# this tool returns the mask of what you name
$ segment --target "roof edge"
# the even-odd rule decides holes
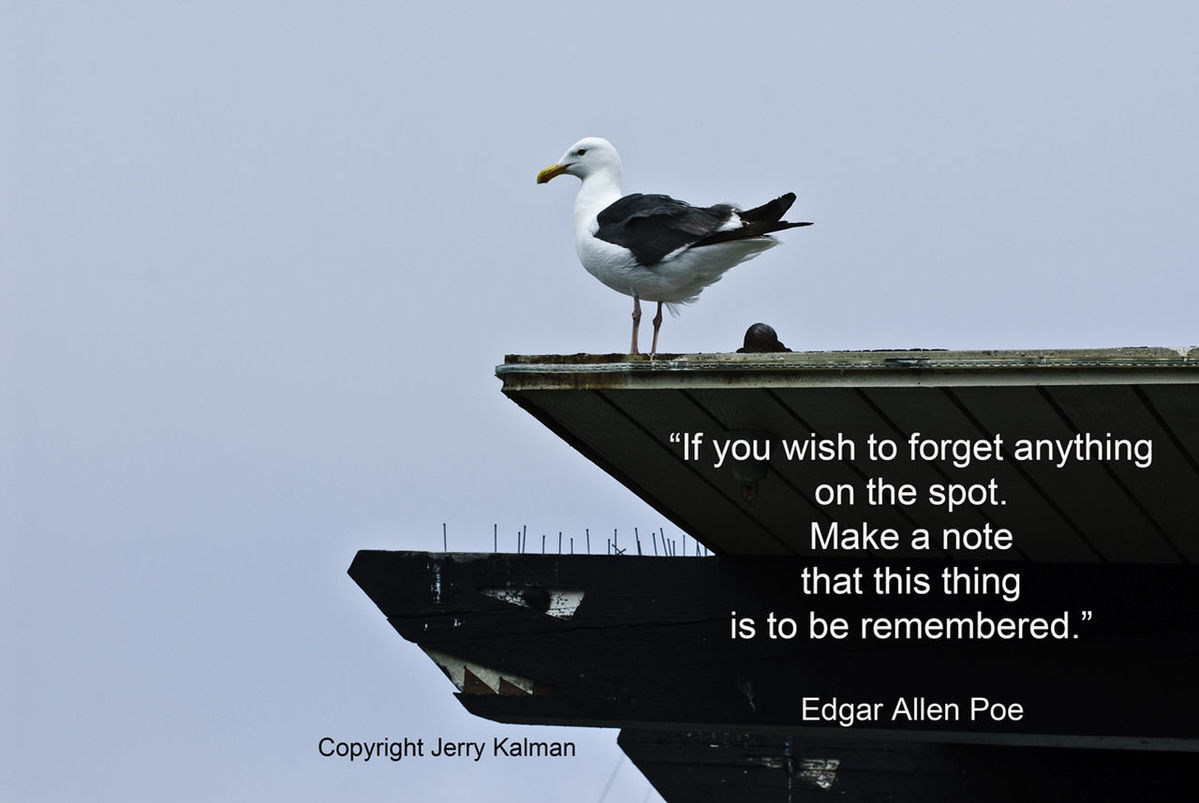
[[[504,391],[673,387],[732,387],[749,385],[771,387],[841,386],[1035,385],[1199,383],[1199,346],[1184,347],[1135,347],[1088,349],[1000,350],[959,351],[922,349],[853,351],[825,351],[747,354],[727,353],[665,354],[655,356],[615,354],[534,355],[506,355],[504,363],[495,367]]]

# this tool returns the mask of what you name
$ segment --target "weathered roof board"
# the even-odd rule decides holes
[[[869,522],[879,527],[972,527],[989,521],[1014,531],[1016,548],[1006,557],[1039,561],[1197,562],[1199,553],[1199,349],[1127,348],[1065,351],[895,351],[746,354],[660,355],[656,360],[622,355],[510,356],[497,369],[504,393],[687,533],[718,554],[809,554],[809,521]],[[772,461],[752,505],[743,500],[742,485],[727,466],[716,471],[708,461],[684,461],[670,434],[704,432],[708,438],[745,430],[774,437],[834,437],[838,432],[862,444],[868,434],[901,440],[901,458],[889,464],[869,461],[861,448],[853,462],[827,463]],[[1020,437],[1069,438],[1080,432],[1153,441],[1153,466],[1141,470],[1127,463],[1084,462],[1060,470],[1048,463],[979,462],[964,471],[902,458],[905,441],[912,432],[939,438],[989,438],[1000,433],[1007,444]],[[819,506],[811,496],[817,483],[862,483],[875,476],[922,487],[934,482],[997,482],[1007,503],[1000,514],[982,507],[946,512],[923,503],[909,507]]]
[[[862,742],[822,740],[793,735],[623,729],[618,739],[621,747],[667,801],[719,800],[723,803],[763,803],[767,801],[895,801],[1003,803],[1015,800],[1152,801],[1192,801],[1196,776],[1194,753],[1137,752],[1064,747],[1006,746],[909,742]]]

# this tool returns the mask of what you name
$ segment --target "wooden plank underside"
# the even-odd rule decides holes
[[[1061,470],[1051,462],[1027,462],[1020,464],[1023,472],[1085,537],[1105,560],[1115,562],[1171,562],[1180,560],[1179,553],[1138,505],[1116,481],[1103,463],[1098,461],[1073,462]],[[989,432],[1003,434],[1006,442],[1012,443],[1019,439],[1070,439],[1079,433],[1071,422],[1062,417],[1047,389],[1037,387],[985,388],[956,388],[955,393]],[[1108,432],[1135,438],[1141,435],[1109,419],[1108,428],[1093,434],[1099,438]]]
[[[896,429],[882,410],[875,406],[867,395],[857,388],[818,388],[810,390],[780,389],[776,395],[796,416],[808,422],[818,432],[829,438],[841,432],[861,446],[857,464],[858,470],[868,478],[879,477],[893,484],[907,483],[915,486],[921,493],[920,501],[901,509],[914,525],[938,531],[945,527],[982,525],[982,517],[973,508],[951,513],[927,503],[925,492],[933,483],[945,482],[945,476],[928,463],[908,461],[902,454],[906,449],[904,433]],[[898,441],[899,455],[894,462],[869,459],[867,444],[870,436]],[[854,512],[858,518],[872,519],[873,509],[859,504]]]
[[[1199,556],[1199,431],[1199,384],[1138,386],[1109,384],[1023,387],[870,387],[630,389],[522,391],[510,395],[584,454],[716,554],[812,554],[811,524],[894,528],[905,540],[914,527],[925,527],[938,536],[943,528],[1008,527],[1016,535],[1014,550],[990,557],[1039,561],[1194,562]],[[1019,462],[1011,459],[1012,445],[1020,438],[1067,440],[1079,435],[1153,440],[1153,465],[1143,469],[1124,461],[1072,461],[1060,469],[1053,461]],[[924,439],[1004,439],[1005,460],[977,461],[963,468],[908,458],[908,439],[916,432]],[[750,482],[730,464],[714,468],[713,439],[760,436],[773,440],[773,458],[761,477]],[[987,482],[994,478],[1001,492],[1004,506],[966,505],[953,512],[927,503],[924,491],[934,484]],[[834,438],[841,434],[856,443],[855,459],[829,462],[784,460],[779,439]],[[922,494],[917,504],[866,506],[863,499],[865,482],[874,477],[915,486]],[[892,462],[869,460],[864,444],[871,435],[897,441],[901,455]],[[815,492],[819,485],[855,487],[856,505],[817,504]],[[681,445],[669,440],[672,434],[704,433],[703,458],[684,461]],[[974,561],[979,554],[958,552],[957,558]],[[924,557],[904,548],[890,554]]]
[[[1159,534],[1174,552],[1190,562],[1199,562],[1199,526],[1195,502],[1199,494],[1199,472],[1180,449],[1177,437],[1165,428],[1149,406],[1142,389],[1132,386],[1106,386],[1093,388],[1057,387],[1045,389],[1075,430],[1102,436],[1108,432],[1120,437],[1135,439],[1148,439],[1152,445],[1151,464],[1144,468],[1123,460],[1110,463],[1107,470],[1116,486],[1141,510],[1155,532]],[[1192,404],[1199,408],[1199,392],[1192,395]],[[1119,421],[1113,421],[1112,410],[1119,410]]]
[[[1157,419],[1166,422],[1166,426],[1181,452],[1185,453],[1189,464],[1194,468],[1199,466],[1199,386],[1192,384],[1181,384],[1177,385],[1138,385],[1146,404]]]
[[[1004,460],[972,461],[967,466],[941,470],[939,474],[941,482],[982,483],[997,480],[1006,505],[1000,510],[971,506],[976,521],[990,522],[996,526],[1014,526],[1017,520],[1024,523],[1036,521],[1036,538],[1029,537],[1017,527],[1016,547],[1019,555],[1034,560],[1069,561],[1089,561],[1097,557],[1075,530],[1029,483],[1011,462]],[[862,393],[898,427],[899,437],[905,442],[916,433],[923,440],[965,439],[972,440],[992,440],[995,434],[986,431],[971,417],[950,388],[867,388]]]
[[[717,426],[708,430],[709,436],[731,437],[735,433],[745,432],[749,436],[768,436],[774,440],[775,459],[771,461],[769,478],[763,480],[758,507],[770,510],[771,519],[783,521],[791,533],[794,554],[812,554],[807,522],[852,521],[861,515],[861,508],[839,504],[817,505],[814,500],[815,488],[821,484],[863,488],[870,475],[862,470],[860,461],[791,461],[779,458],[780,444],[777,440],[784,438],[803,441],[813,436],[820,438],[827,434],[817,432],[783,403],[774,391],[763,389],[700,389],[688,391],[688,395],[709,414]],[[887,506],[871,510],[871,523],[905,532],[915,525],[912,517],[898,508]],[[793,508],[788,504],[794,496],[802,496],[804,504]]]
[[[674,461],[672,473],[676,475],[690,474],[701,477],[728,502],[736,516],[751,519],[791,554],[805,553],[807,536],[805,523],[812,520],[827,522],[830,516],[816,506],[802,490],[778,475],[769,475],[756,485],[751,502],[746,500],[742,485],[731,459],[717,470],[708,447],[712,438],[726,436],[726,430],[714,416],[686,391],[647,394],[641,391],[604,391],[604,397],[631,419],[644,426],[649,439],[665,447]],[[683,461],[681,446],[668,443],[671,433],[697,433],[707,435],[703,459]],[[730,521],[718,541],[722,552],[742,553],[743,531],[735,521]],[[689,507],[699,500],[685,489],[671,489],[678,507]],[[662,486],[670,485],[672,475],[662,471],[652,481]],[[714,519],[705,518],[705,533],[714,533]],[[650,449],[648,440],[643,448]]]
[[[710,478],[691,464],[684,465],[664,439],[649,435],[644,428],[608,401],[602,394],[592,391],[533,391],[514,398],[569,443],[686,532],[712,549],[712,544],[695,534],[711,532],[709,522],[720,522],[724,532],[735,533],[739,554],[784,554],[789,551],[786,545],[741,509],[728,487],[714,486]]]

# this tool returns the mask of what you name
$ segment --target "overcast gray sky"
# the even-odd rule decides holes
[[[484,790],[492,799],[596,800],[618,766],[609,800],[645,800],[648,784],[620,756],[613,731],[549,730],[580,745],[577,760],[445,767],[434,760],[354,764],[318,755],[318,738],[489,738],[526,732],[467,716],[438,668],[395,633],[344,572],[358,548],[439,549],[445,521],[452,550],[490,549],[493,522],[504,533],[656,528],[666,522],[502,397],[492,371],[506,353],[612,352],[627,348],[629,304],[578,266],[571,235],[572,177],[535,187],[534,176],[581,136],[607,136],[623,154],[626,191],[664,192],[695,202],[757,204],[790,189],[800,196],[791,216],[817,225],[783,234],[785,245],[735,270],[662,328],[662,351],[731,351],[750,322],[769,321],[792,349],[1081,347],[1194,344],[1199,193],[1199,6],[1192,3],[769,3],[605,3],[3,3],[0,38],[0,799],[18,801],[434,799]]]

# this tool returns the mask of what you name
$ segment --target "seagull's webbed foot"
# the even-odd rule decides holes
[[[634,295],[634,305],[632,315],[632,336],[630,354],[634,355],[639,354],[638,345],[638,334],[641,317],[641,310],[638,296]],[[656,341],[656,328],[655,330],[655,343]]]
[[[651,351],[651,359],[656,355],[656,351],[660,326],[662,322],[662,312],[663,302],[658,301],[656,315],[652,320],[653,326],[653,335]]]

